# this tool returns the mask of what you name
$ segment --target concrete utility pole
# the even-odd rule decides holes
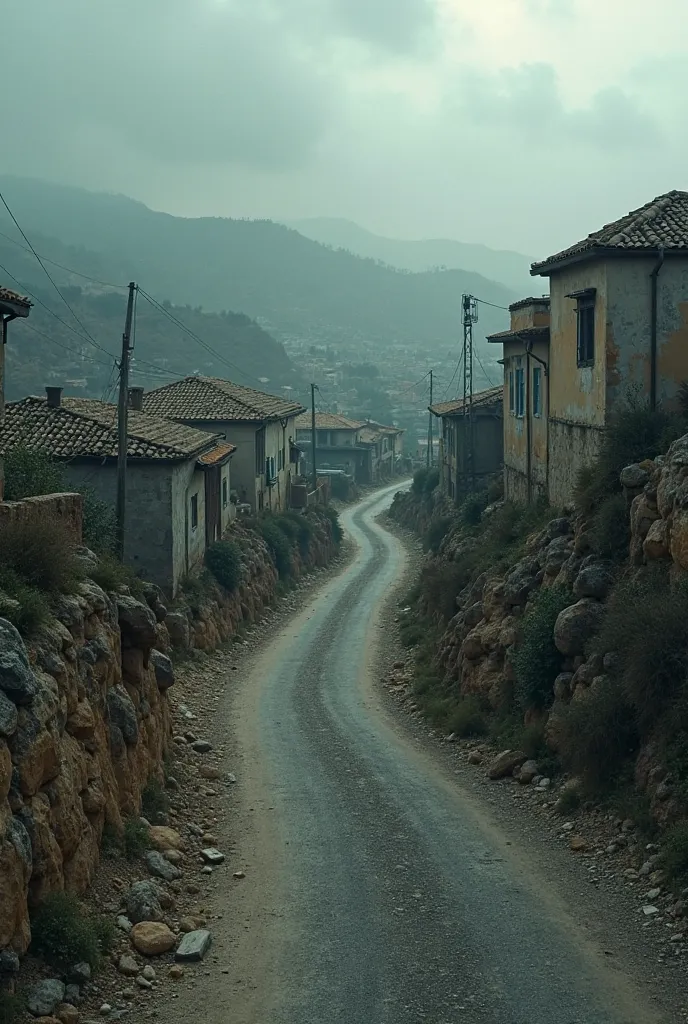
[[[429,411],[428,433],[427,454],[426,463],[428,469],[431,468],[434,462],[432,446],[433,440],[433,413]],[[429,372],[430,388],[430,399],[429,403],[431,407],[433,403],[433,372],[432,368]]]
[[[129,292],[124,331],[122,338],[122,350],[119,365],[118,433],[117,491],[116,498],[116,534],[117,554],[121,561],[124,555],[125,521],[126,517],[126,483],[127,461],[128,419],[129,362],[131,353],[131,332],[134,308],[134,303],[137,286],[132,281],[129,285]]]
[[[466,293],[462,297],[463,319],[463,423],[463,461],[464,491],[475,490],[474,426],[473,389],[473,324],[478,322],[478,310],[476,297]]]
[[[316,453],[316,425],[315,396],[316,386],[313,382],[311,385],[311,438],[312,460],[312,470],[313,492],[317,491],[317,476]]]

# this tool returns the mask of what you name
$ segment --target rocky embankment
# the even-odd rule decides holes
[[[76,552],[86,575],[73,593],[54,600],[54,616],[25,642],[10,621],[0,618],[0,996],[19,970],[20,958],[30,946],[32,913],[52,894],[64,890],[79,895],[89,888],[99,867],[103,837],[122,839],[128,823],[138,824],[145,787],[164,782],[164,763],[173,739],[167,692],[176,680],[171,656],[175,649],[211,650],[257,620],[276,597],[280,579],[268,546],[257,532],[236,523],[231,537],[241,552],[240,582],[230,594],[205,574],[169,610],[159,588],[144,584],[133,593],[126,585],[108,593],[89,576],[99,576],[97,556],[83,547]],[[296,538],[291,545],[290,578],[296,579],[327,563],[339,549],[332,520],[322,513],[310,516],[309,543],[300,547]],[[204,828],[182,840],[171,832],[152,832],[149,871],[154,875],[175,870],[186,842],[198,842],[205,849],[211,845]],[[135,910],[129,924],[157,924],[156,940],[163,941],[162,916],[143,917]],[[131,938],[134,948],[145,954],[144,944],[156,928],[140,928]],[[201,755],[206,747],[190,735],[189,747]],[[177,947],[179,935],[166,928],[164,940]],[[215,769],[207,770],[207,780],[219,777]],[[213,853],[203,853],[209,871]],[[70,978],[54,979],[64,988]],[[155,894],[152,882],[145,893]]]
[[[551,691],[540,707],[522,708],[526,725],[535,720],[543,723],[548,746],[556,753],[560,745],[560,728],[568,707],[604,690],[616,667],[617,651],[589,652],[604,616],[605,606],[620,573],[633,573],[633,569],[662,563],[673,580],[688,571],[688,436],[673,443],[666,455],[625,467],[620,478],[630,523],[630,541],[626,566],[614,565],[595,554],[588,521],[571,507],[526,540],[526,553],[505,572],[484,571],[456,598],[456,612],[442,631],[434,661],[449,691],[459,698],[473,696],[499,713],[512,698],[516,681],[514,662],[521,639],[524,616],[538,594],[549,588],[558,588],[558,594],[569,596],[556,617],[552,639],[560,656],[559,670],[551,680]],[[649,797],[651,814],[661,825],[683,816],[684,809],[675,792],[670,772],[651,741],[643,744],[635,763],[635,785]],[[440,497],[428,502],[409,494],[399,496],[392,511],[393,519],[420,532],[426,531],[432,520],[451,511]],[[433,562],[446,564],[461,559],[466,549],[466,534],[458,525],[448,530],[437,556],[427,556]]]

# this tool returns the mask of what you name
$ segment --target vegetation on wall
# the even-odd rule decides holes
[[[529,601],[522,621],[519,640],[513,659],[515,678],[514,695],[520,711],[524,713],[531,708],[543,709],[549,706],[553,700],[552,684],[560,669],[562,657],[555,645],[553,637],[555,623],[560,612],[573,603],[573,596],[568,588],[558,586],[540,589]]]

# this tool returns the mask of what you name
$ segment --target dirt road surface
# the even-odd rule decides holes
[[[213,929],[221,963],[191,992],[183,992],[164,1016],[171,1022],[201,1019],[207,1024],[608,1024],[667,1024],[670,1019],[648,1003],[647,990],[610,962],[609,956],[579,921],[576,910],[465,786],[392,715],[376,681],[376,655],[381,633],[381,608],[404,568],[405,550],[374,520],[390,502],[395,489],[373,495],[343,515],[343,524],[357,546],[355,557],[253,658],[238,687],[229,688],[215,728],[236,738],[233,766],[238,765],[237,857],[247,876],[218,895],[223,914]]]

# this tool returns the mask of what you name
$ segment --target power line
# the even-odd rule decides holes
[[[142,288],[139,288],[141,295],[156,309],[163,314],[181,330],[193,339],[207,351],[211,355],[230,369],[235,371],[241,375],[263,386],[260,380],[224,358],[203,339],[199,336]]]
[[[487,381],[493,388],[499,386],[494,383],[491,378],[485,369],[480,358],[476,347],[475,351],[475,355],[480,366]]]
[[[126,291],[126,286],[98,279],[83,273],[49,258],[41,254],[40,259],[44,262],[63,270],[66,272],[82,278],[92,283],[119,290]],[[15,239],[0,231],[0,236],[24,251],[35,255],[33,250],[23,245]]]
[[[67,300],[40,257],[20,225],[6,201],[0,190],[0,200],[5,207],[15,225],[24,239],[46,275],[65,305],[81,328],[84,334],[95,347],[108,354],[106,350],[92,337]]]
[[[109,362],[95,355],[83,355],[75,349],[70,348],[55,338],[51,337],[28,322],[23,322],[22,327],[31,331],[37,335],[43,338],[50,343],[55,345],[76,358],[84,361],[98,363],[102,365],[110,366],[114,365],[114,358]]]
[[[509,311],[509,307],[500,305],[495,303],[472,296],[475,301],[488,306],[502,310]]]
[[[454,373],[443,393],[442,400],[444,399],[451,388],[459,373],[463,360],[463,350],[458,361]]]

